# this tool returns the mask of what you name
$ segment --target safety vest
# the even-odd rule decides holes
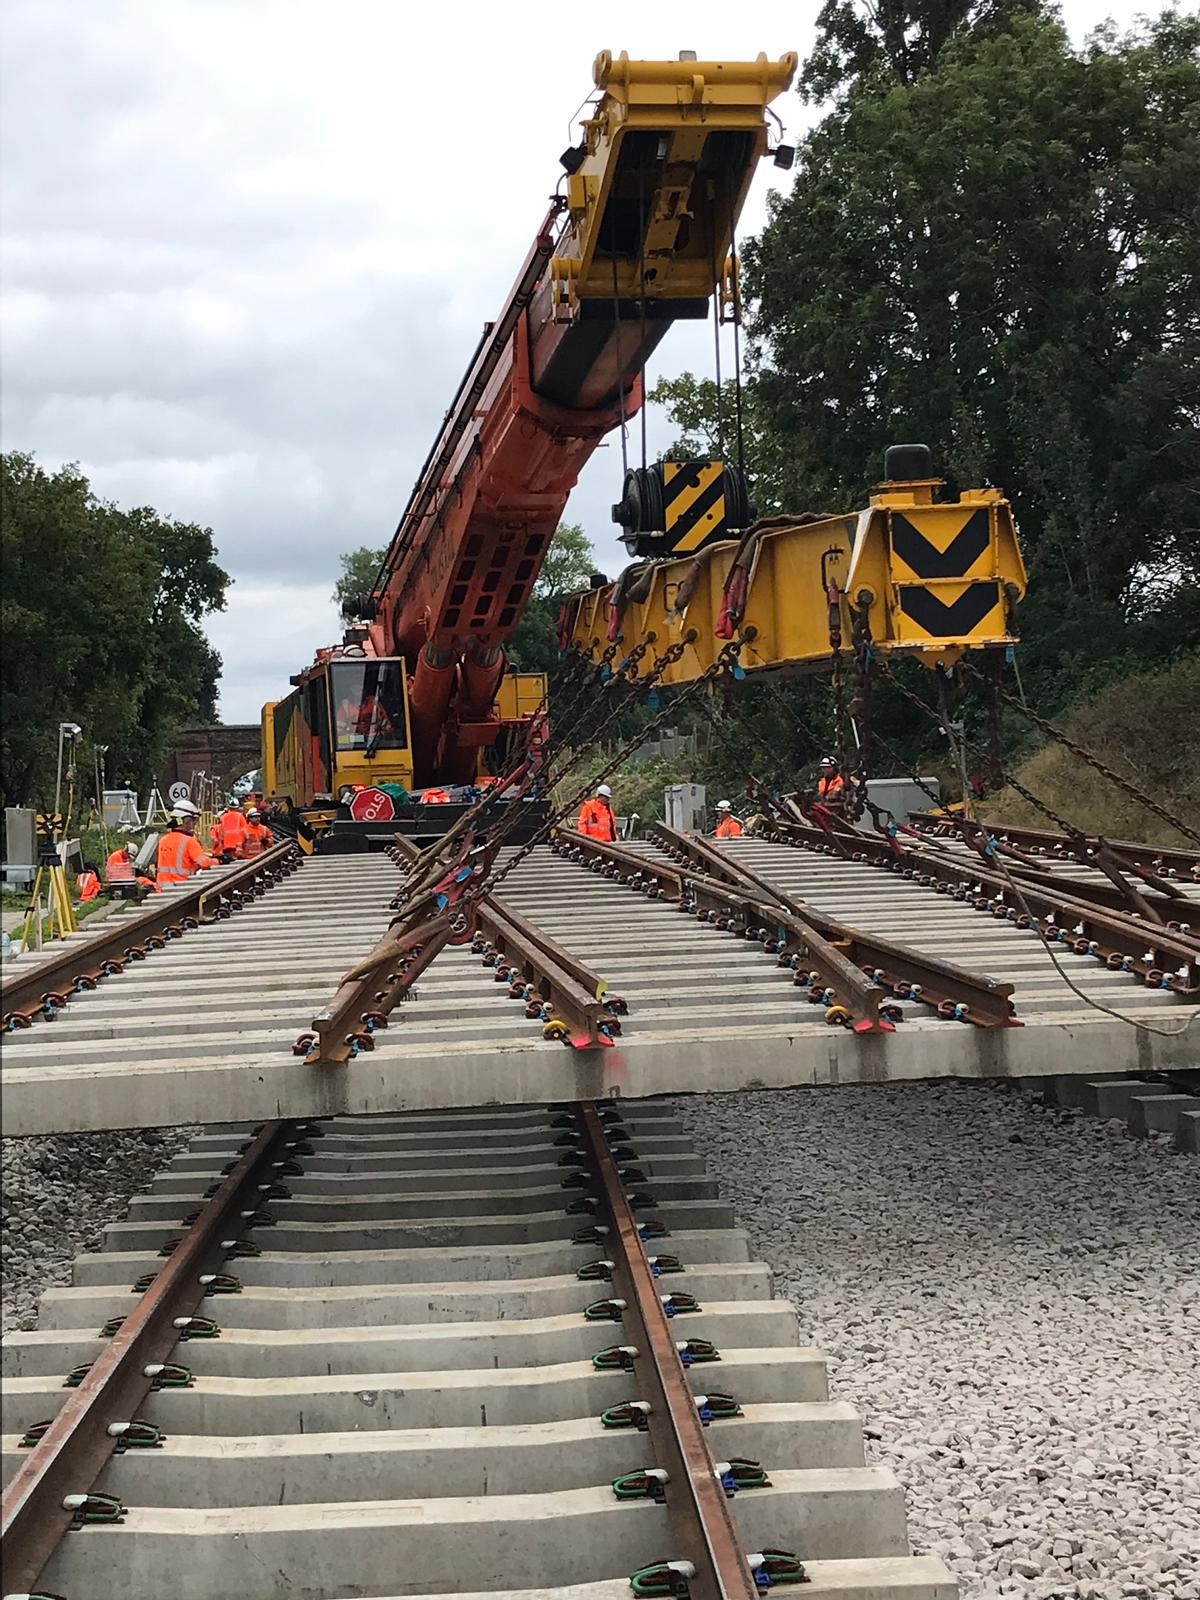
[[[214,847],[221,851],[235,853],[241,850],[249,825],[241,809],[231,809],[222,813],[218,818],[214,827]]]
[[[715,836],[719,838],[738,837],[743,834],[743,826],[737,818],[727,814],[722,818],[715,831]]]
[[[81,903],[87,903],[98,897],[101,887],[99,876],[89,869],[82,872],[77,876],[76,886],[80,893]]]
[[[160,885],[184,882],[193,875],[200,866],[212,864],[199,842],[193,836],[176,829],[171,829],[160,836],[157,859],[157,880]]]
[[[451,804],[451,796],[447,790],[440,788],[433,788],[425,791],[421,797],[421,804]]]
[[[615,842],[617,836],[615,816],[608,801],[600,797],[595,797],[583,802],[578,821],[578,831],[582,834],[607,842]]]
[[[268,828],[264,825],[247,822],[247,831],[241,850],[242,857],[249,858],[256,856],[273,842],[273,836]]]
[[[125,849],[121,848],[111,853],[106,862],[106,880],[108,884],[123,883],[132,883],[135,878],[134,862]]]
[[[831,777],[820,777],[817,788],[818,795],[822,798],[829,798],[841,794],[845,787],[844,780],[840,774],[835,774]]]

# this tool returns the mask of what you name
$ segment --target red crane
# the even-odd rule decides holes
[[[480,747],[493,743],[503,722],[493,707],[505,668],[504,647],[518,626],[572,488],[596,446],[642,407],[644,363],[675,319],[707,317],[714,292],[732,293],[730,252],[737,220],[756,165],[768,149],[767,107],[792,81],[797,57],[747,62],[634,62],[605,52],[594,63],[596,98],[584,123],[582,140],[560,158],[566,173],[497,320],[487,326],[414,487],[364,610],[366,651],[378,657],[403,656],[407,670],[412,764],[415,784],[468,782],[477,770]]]

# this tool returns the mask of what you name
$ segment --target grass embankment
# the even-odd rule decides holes
[[[1057,727],[1200,834],[1200,655],[1190,655],[1165,668],[1139,674],[1109,685],[1056,720]],[[1194,846],[1193,842],[1058,743],[1050,741],[1016,770],[1017,779],[1060,815],[1086,831],[1165,845]],[[1035,807],[1008,788],[986,802],[984,820],[1038,828],[1055,826]]]

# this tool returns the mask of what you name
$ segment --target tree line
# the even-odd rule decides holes
[[[991,483],[1012,499],[1029,568],[1029,593],[1019,612],[1021,690],[1043,714],[1060,715],[1140,672],[1198,658],[1200,638],[1200,15],[1170,9],[1122,34],[1107,24],[1073,47],[1055,6],[1032,0],[826,0],[799,93],[826,113],[798,146],[791,190],[771,198],[765,229],[742,248],[748,358],[740,397],[744,458],[758,512],[847,511],[866,501],[889,443],[924,441],[952,489]],[[804,766],[832,736],[833,710],[826,684],[812,680],[769,692],[751,682],[736,691],[740,753],[759,769]],[[679,430],[673,453],[704,455],[733,448],[734,385],[686,373],[651,390]],[[948,772],[943,737],[884,683],[874,695],[873,719],[908,765]],[[1005,747],[1014,760],[1040,743],[1021,718],[1005,715]],[[913,688],[929,691],[928,675],[913,671]],[[874,772],[896,763],[878,752]]]
[[[860,504],[878,478],[887,444],[924,441],[951,486],[1000,485],[1015,504],[1031,582],[1021,613],[1025,690],[1051,711],[1105,680],[1200,647],[1200,14],[1168,11],[1122,35],[1107,25],[1073,48],[1055,7],[1032,0],[825,0],[800,93],[828,110],[799,146],[791,191],[772,198],[767,226],[743,248],[750,363],[742,397],[747,464],[760,511],[845,510]],[[682,449],[701,454],[729,435],[733,394],[689,373],[652,391],[680,428]]]
[[[163,516],[149,507],[123,509],[96,495],[81,470],[72,464],[47,473],[28,452],[0,455],[0,565],[3,575],[0,615],[5,664],[0,699],[0,787],[5,805],[51,805],[60,721],[76,723],[84,730],[80,751],[90,773],[92,747],[106,744],[108,775],[144,787],[150,783],[180,726],[214,722],[221,661],[204,636],[202,618],[223,606],[229,575],[216,563],[212,530]]]

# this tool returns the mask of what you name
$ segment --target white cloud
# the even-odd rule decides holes
[[[342,549],[387,541],[483,321],[495,315],[541,217],[600,47],[649,56],[809,49],[816,0],[797,13],[768,0],[745,0],[735,13],[717,0],[694,0],[685,14],[611,0],[600,20],[584,7],[524,16],[480,0],[443,8],[372,0],[8,0],[0,26],[5,72],[0,118],[3,182],[4,448],[34,449],[48,465],[77,459],[101,494],[213,526],[222,560],[237,579],[229,609],[209,630],[226,661],[222,706],[229,720],[249,720],[338,629],[328,597]],[[588,466],[568,509],[615,568],[609,506],[620,493],[620,450],[615,438]],[[710,332],[683,326],[667,335],[652,372],[710,371]],[[762,221],[767,174],[753,192],[746,226]],[[781,109],[796,133],[809,114],[792,96]],[[1089,0],[1072,0],[1067,18],[1092,26]],[[651,418],[651,449],[668,436],[661,419]]]

